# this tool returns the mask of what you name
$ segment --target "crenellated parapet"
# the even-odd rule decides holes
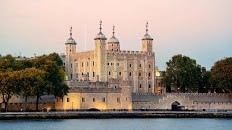
[[[153,52],[139,51],[131,51],[123,50],[115,51],[107,50],[107,54],[112,55],[136,55],[134,56],[139,55],[149,55],[154,56],[155,53]]]

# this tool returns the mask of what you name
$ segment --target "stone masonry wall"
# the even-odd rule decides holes
[[[215,93],[210,94],[186,93],[178,93],[162,94],[158,95],[154,94],[139,94],[137,93],[132,95],[133,99],[132,98],[133,105],[133,109],[171,109],[172,105],[173,102],[177,102],[186,109],[191,110],[204,110],[202,109],[209,110],[230,109],[232,109],[232,99],[230,95],[226,94],[213,94]]]

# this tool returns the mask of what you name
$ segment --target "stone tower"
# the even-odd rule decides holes
[[[142,39],[142,51],[149,52],[153,52],[153,40],[148,33],[148,23],[147,21],[146,28],[146,33]]]
[[[113,35],[109,40],[107,46],[107,50],[112,51],[119,51],[120,50],[120,46],[119,41],[114,35],[115,31],[114,30],[115,26],[113,24]]]
[[[98,81],[102,81],[106,82],[107,80],[107,61],[106,56],[107,58],[106,51],[106,42],[107,38],[105,36],[101,31],[102,29],[101,24],[102,26],[102,21],[100,21],[100,32],[96,35],[95,39],[94,37],[95,43],[94,58],[96,62],[96,73],[97,79]]]
[[[67,40],[65,44],[66,48],[66,57],[65,61],[66,59],[65,64],[66,62],[65,67],[65,68],[67,76],[67,80],[72,80],[74,77],[74,62],[72,56],[73,58],[73,54],[74,56],[76,52],[76,44],[77,44],[73,38],[72,37],[72,27],[70,27],[70,36],[68,40]]]

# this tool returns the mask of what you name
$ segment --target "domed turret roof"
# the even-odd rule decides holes
[[[113,36],[111,36],[113,37],[109,39],[108,43],[115,43],[119,44],[119,40]]]
[[[77,43],[76,42],[72,37],[72,26],[70,29],[70,37],[67,39],[66,44],[72,44],[76,45]]]
[[[143,37],[142,40],[153,40],[153,37],[152,39],[150,35],[146,33]]]
[[[113,24],[113,33],[112,31],[113,35],[109,40],[108,43],[113,44],[111,43],[119,44],[119,41],[114,35],[115,32],[114,31],[115,26]]]
[[[99,32],[94,39],[95,40],[106,40],[107,39],[103,33],[101,32]]]
[[[101,28],[102,22],[100,19],[100,29],[99,27],[100,31],[96,36],[94,39],[95,40],[106,40],[107,39],[103,33],[101,32],[102,26]]]
[[[143,37],[142,40],[153,40],[153,39],[148,33],[148,21],[146,24],[146,33]]]
[[[75,40],[71,37],[68,39],[67,39],[66,43],[72,44],[76,44]]]

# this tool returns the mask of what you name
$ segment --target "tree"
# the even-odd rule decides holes
[[[58,66],[62,66],[63,64],[63,62],[59,55],[56,53],[52,53],[47,56],[49,60],[50,59],[52,61],[54,61]]]
[[[64,79],[65,75],[64,70],[62,66],[62,61],[58,55],[54,53],[48,56],[44,56],[46,55],[37,58],[34,62],[34,66],[38,69],[43,70],[45,73],[45,87],[44,89],[47,94],[54,94],[54,96],[59,96],[57,97],[63,98],[63,96],[67,94],[69,89],[67,85],[65,84],[64,83]]]
[[[216,88],[220,89],[224,92],[229,92],[231,96],[232,94],[232,57],[228,57],[230,58],[227,58],[217,61],[214,65],[211,70],[211,79],[213,86],[214,84]]]
[[[171,60],[170,60],[166,63],[167,65],[167,67],[163,77],[163,84],[167,86],[167,90],[171,91],[171,86],[175,88],[177,92],[194,92],[198,90],[198,88],[201,76],[201,69],[200,65],[197,64],[195,60],[190,58],[186,56],[182,56],[181,54],[177,55],[174,55]]]
[[[3,103],[5,106],[5,111],[7,111],[8,104],[10,99],[11,99],[12,96],[16,94],[17,86],[19,86],[20,80],[20,73],[17,71],[12,72],[8,71],[6,72],[4,72],[0,73],[0,89],[1,95],[3,102]]]
[[[40,90],[44,84],[45,72],[41,70],[39,70],[33,67],[34,68],[27,68],[21,71],[21,75],[20,82],[21,83],[20,87],[20,91],[21,95],[25,98],[25,109],[23,110],[27,110],[27,100],[29,96],[35,96],[37,97],[36,104],[36,109],[38,112],[38,99],[40,96]],[[39,93],[38,91],[39,89]]]
[[[210,91],[209,90],[211,89],[210,77],[211,79],[211,72],[209,71],[202,73],[200,82],[198,92],[202,93],[206,93]]]
[[[10,69],[10,70],[14,70],[16,65],[15,59],[10,55],[7,55],[0,58],[0,71],[6,71]]]

